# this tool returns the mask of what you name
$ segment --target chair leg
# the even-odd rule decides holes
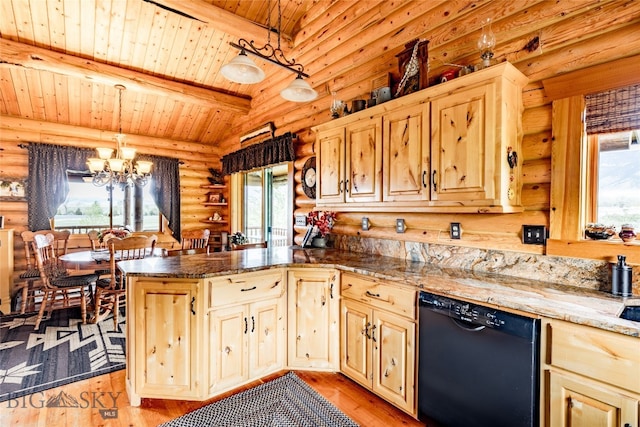
[[[120,298],[119,295],[114,295],[113,315],[114,327],[114,329],[117,329],[118,325],[119,306],[119,302]]]
[[[81,292],[81,301],[80,299],[81,314],[82,324],[86,324],[87,305],[86,303],[87,297],[85,293],[85,289],[83,287],[80,292]]]
[[[55,293],[49,290],[45,290],[43,298],[40,309],[37,316],[36,321],[34,328],[34,330],[38,330],[44,314],[44,312],[47,308],[48,302],[50,295],[54,294]]]
[[[26,312],[27,302],[29,287],[29,282],[27,282],[25,286],[22,289],[22,297],[20,313],[23,314]]]

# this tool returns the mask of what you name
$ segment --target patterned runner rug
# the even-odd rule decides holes
[[[81,324],[79,308],[53,311],[51,319],[41,322],[39,330],[34,330],[36,314],[3,316],[0,320],[0,402],[49,389],[55,387],[125,368],[125,351],[124,316],[119,316],[118,328],[114,328],[113,319],[110,317],[97,324]]]
[[[287,426],[296,427],[350,427],[359,426],[339,410],[330,402],[316,392],[291,371],[289,373],[279,378],[218,401],[161,425],[160,427],[255,427],[262,426],[283,427]]]

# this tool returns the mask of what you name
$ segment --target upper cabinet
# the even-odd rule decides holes
[[[313,129],[317,132],[318,192],[317,205],[343,211],[399,211],[409,209],[424,212],[521,212],[521,165],[518,159],[521,149],[522,90],[528,79],[511,64],[506,62],[318,126]]]

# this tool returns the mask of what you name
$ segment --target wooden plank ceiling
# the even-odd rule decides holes
[[[0,5],[0,114],[10,116],[112,131],[118,131],[118,105],[116,83],[126,86],[122,99],[122,129],[124,133],[144,135],[170,139],[213,143],[220,139],[236,117],[246,115],[250,108],[255,85],[239,85],[226,80],[220,73],[221,67],[239,53],[228,44],[242,38],[265,44],[269,19],[274,28],[278,21],[278,1],[201,0],[1,0]],[[315,0],[281,0],[281,22],[283,47],[290,48],[299,20]],[[278,73],[279,67],[260,63],[266,73]],[[272,33],[271,44],[277,44],[277,36]]]

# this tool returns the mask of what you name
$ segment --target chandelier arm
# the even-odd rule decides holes
[[[240,39],[238,43],[230,42],[228,43],[233,47],[244,52],[260,58],[286,69],[304,78],[309,78],[309,75],[304,72],[304,65],[295,62],[295,59],[287,60],[282,50],[273,48],[271,45],[266,45],[260,49],[253,44],[253,41],[250,42],[244,39]],[[269,54],[262,54],[260,51],[265,51]]]

